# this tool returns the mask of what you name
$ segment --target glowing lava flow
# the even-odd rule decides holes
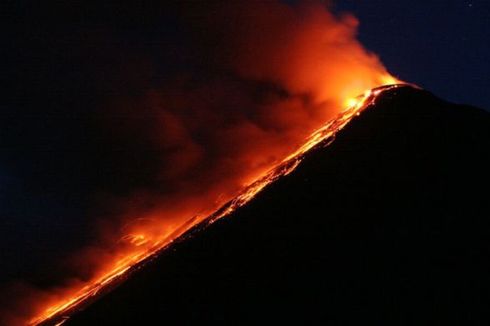
[[[155,242],[149,247],[143,247],[141,251],[128,256],[118,262],[109,270],[73,295],[69,296],[59,303],[50,307],[31,320],[28,325],[61,325],[76,311],[84,307],[95,299],[97,295],[112,289],[132,273],[142,267],[153,258],[166,249],[175,241],[183,240],[191,235],[195,227],[203,229],[219,219],[228,215],[251,200],[264,188],[281,177],[287,175],[293,171],[303,159],[308,151],[317,146],[327,146],[334,140],[335,134],[339,131],[355,116],[374,103],[378,95],[387,90],[403,86],[405,84],[392,84],[366,91],[363,95],[346,101],[347,108],[339,116],[311,134],[303,145],[280,162],[274,167],[244,189],[240,194],[217,210],[203,217],[195,216],[186,222],[162,240]],[[132,234],[125,237],[126,240],[138,247],[148,242],[143,234]]]

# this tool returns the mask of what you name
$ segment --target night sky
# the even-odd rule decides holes
[[[415,83],[440,97],[453,102],[473,105],[490,110],[490,98],[488,91],[490,84],[490,2],[486,1],[446,0],[384,1],[377,0],[369,1],[344,0],[336,2],[336,9],[351,12],[360,20],[359,38],[366,47],[379,55],[390,72],[403,80]]]
[[[0,282],[25,274],[44,261],[77,247],[94,222],[89,219],[94,192],[121,193],[146,183],[152,172],[133,178],[124,171],[135,167],[121,153],[107,158],[101,149],[112,144],[97,145],[105,137],[93,131],[91,115],[99,103],[120,93],[138,92],[141,75],[152,82],[172,71],[175,66],[155,63],[159,60],[185,65],[186,57],[174,49],[180,46],[181,29],[163,4],[143,10],[144,18],[131,8],[114,11],[115,5],[90,6],[87,10],[79,10],[82,6],[57,4],[53,8],[30,4],[27,0],[2,4],[5,37],[2,42],[0,66],[2,89],[0,104],[0,260],[4,262]],[[352,12],[360,21],[359,38],[367,48],[377,54],[390,72],[401,79],[418,85],[449,101],[474,105],[490,110],[490,97],[488,91],[490,84],[490,1],[341,1],[335,3],[335,10]],[[107,55],[91,56],[94,47]],[[111,173],[115,162],[123,164],[116,173]],[[128,58],[136,58],[129,67],[124,65]],[[124,75],[117,74],[124,66]],[[101,44],[107,47],[101,51]]]

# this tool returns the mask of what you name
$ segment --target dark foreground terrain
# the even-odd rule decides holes
[[[191,239],[178,244],[118,288],[69,320],[68,325],[236,325],[240,324],[385,325],[445,325],[451,321],[464,325],[486,325],[490,315],[486,299],[490,297],[488,262],[490,258],[489,185],[490,113],[473,108],[449,104],[424,91],[404,88],[385,93],[376,104],[348,125],[329,148],[314,150],[295,172],[273,184],[248,205],[229,217],[216,223]]]

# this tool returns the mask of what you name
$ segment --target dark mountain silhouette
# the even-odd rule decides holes
[[[294,172],[274,183],[249,204],[189,239],[178,243],[113,291],[70,319],[66,325],[208,325],[264,324],[331,325],[357,324],[368,325],[442,325],[452,322],[468,325],[487,323],[489,311],[486,301],[490,295],[488,262],[490,258],[489,185],[490,113],[475,108],[450,104],[425,91],[405,87],[384,92],[374,106],[369,108],[337,135],[337,139],[328,147],[313,150]]]

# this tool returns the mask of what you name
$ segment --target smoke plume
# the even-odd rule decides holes
[[[345,107],[346,100],[361,94],[366,90],[394,81],[376,56],[365,49],[356,39],[358,20],[350,14],[336,15],[323,3],[307,1],[292,5],[276,1],[229,1],[222,3],[177,5],[171,10],[181,28],[175,32],[181,43],[172,45],[172,55],[164,56],[166,70],[159,73],[137,72],[138,64],[128,61],[127,72],[118,76],[118,82],[138,80],[124,85],[125,92],[116,92],[100,101],[95,120],[106,140],[108,152],[122,151],[130,157],[137,157],[121,177],[130,179],[132,175],[141,179],[127,193],[98,196],[106,212],[96,217],[96,239],[64,261],[66,275],[56,285],[34,290],[25,284],[14,287],[23,296],[9,306],[9,323],[23,323],[62,301],[126,258],[147,248],[172,234],[191,218],[201,218],[218,207],[299,146],[310,133],[335,116]],[[134,62],[144,62],[147,58],[139,57]],[[151,70],[151,62],[143,66]]]

